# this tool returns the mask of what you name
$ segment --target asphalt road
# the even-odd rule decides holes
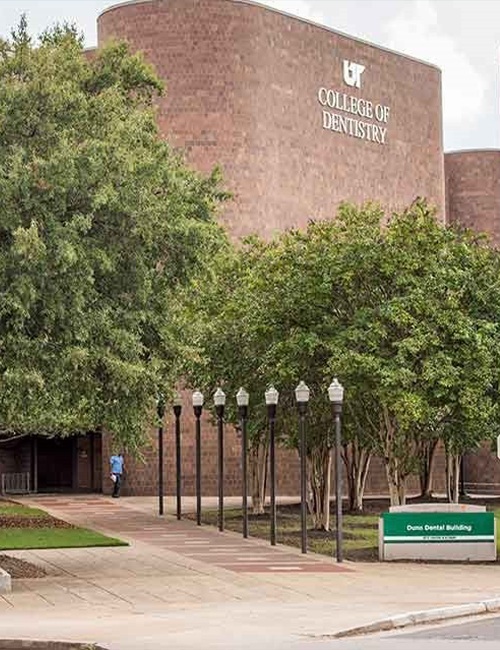
[[[450,650],[498,650],[500,642],[500,616],[486,617],[458,624],[440,626],[431,628],[425,627],[415,628],[411,631],[370,636],[356,637],[351,639],[337,640],[315,639],[290,645],[290,650]]]
[[[208,629],[206,635],[200,635],[198,630],[193,630],[193,634],[167,626],[164,642],[154,634],[150,636],[143,634],[139,637],[134,635],[134,630],[126,630],[121,638],[111,645],[121,650],[308,650],[498,650],[500,646],[500,616],[483,616],[460,623],[429,627],[423,625],[410,628],[405,631],[355,637],[348,639],[337,639],[308,636],[298,636],[285,630],[256,625],[251,631],[246,628],[238,634],[225,633],[221,635],[217,629]]]
[[[500,646],[500,616],[483,616],[460,623],[432,627],[420,626],[409,628],[405,631],[355,637],[348,639],[338,639],[311,637],[300,637],[275,630],[271,631],[257,625],[253,632],[239,635],[227,635],[210,638],[190,637],[182,634],[171,636],[166,644],[159,643],[157,638],[134,640],[133,632],[116,646],[128,650],[199,650],[369,650],[498,650]]]

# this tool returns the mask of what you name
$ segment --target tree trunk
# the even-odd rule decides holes
[[[395,452],[395,440],[397,433],[395,422],[386,408],[383,408],[383,415],[381,421],[380,439],[383,441],[385,469],[390,497],[391,505],[404,505],[406,501],[406,473],[401,470],[401,461]]]
[[[458,454],[447,453],[446,458],[446,472],[447,494],[448,501],[451,503],[459,503],[459,498],[460,464],[461,456]]]
[[[342,456],[346,470],[349,504],[349,510],[353,512],[356,511],[360,512],[363,508],[363,499],[367,476],[372,455],[362,447],[356,437],[353,441],[343,446]]]
[[[406,487],[405,485],[406,481],[400,477],[397,467],[397,462],[395,459],[389,460],[386,457],[385,467],[391,506],[404,505],[406,501]]]
[[[457,453],[454,458],[454,494],[455,498],[454,502],[457,503],[459,502],[459,496],[460,492],[459,488],[460,474],[460,462],[461,456]]]
[[[421,443],[420,448],[420,452],[421,456],[420,461],[420,469],[419,476],[421,492],[421,497],[430,498],[433,492],[433,474],[436,451],[439,440],[435,439],[427,442]]]
[[[446,458],[446,480],[447,494],[447,498],[450,503],[454,503],[453,483],[454,485],[453,476],[453,462],[452,457],[454,456],[450,453],[447,453]]]
[[[330,504],[331,482],[331,449],[325,446],[319,448],[313,449],[309,457],[310,492],[309,507],[313,520],[313,526],[315,530],[323,530],[328,531],[330,528]]]
[[[253,514],[259,515],[264,513],[264,509],[266,492],[267,465],[269,445],[268,436],[263,436],[257,441],[253,442],[249,450],[249,463],[251,478],[251,482],[252,508]]]

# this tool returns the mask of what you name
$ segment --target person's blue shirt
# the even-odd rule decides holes
[[[110,459],[111,471],[113,473],[117,474],[121,474],[123,470],[123,466],[124,462],[123,457],[122,455],[112,455]]]

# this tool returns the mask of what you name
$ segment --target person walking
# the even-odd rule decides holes
[[[110,458],[111,478],[114,484],[112,496],[114,498],[118,498],[120,494],[124,464],[123,454],[119,453],[111,456]]]

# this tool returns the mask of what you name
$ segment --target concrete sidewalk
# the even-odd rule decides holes
[[[129,541],[130,547],[72,549],[8,552],[46,568],[50,575],[40,580],[15,580],[13,592],[0,598],[0,638],[34,638],[75,640],[99,643],[114,650],[150,650],[162,648],[254,648],[260,641],[267,648],[288,648],[301,639],[334,633],[402,613],[500,598],[500,569],[497,565],[351,564],[338,565],[331,559],[280,546],[273,547],[259,539],[243,540],[240,535],[197,526],[192,521],[177,521],[172,515],[175,506],[172,498],[166,499],[167,516],[158,517],[156,498],[132,497],[115,500],[102,496],[51,497],[41,496],[23,500],[68,521],[93,528]],[[185,501],[186,510],[193,504]]]

